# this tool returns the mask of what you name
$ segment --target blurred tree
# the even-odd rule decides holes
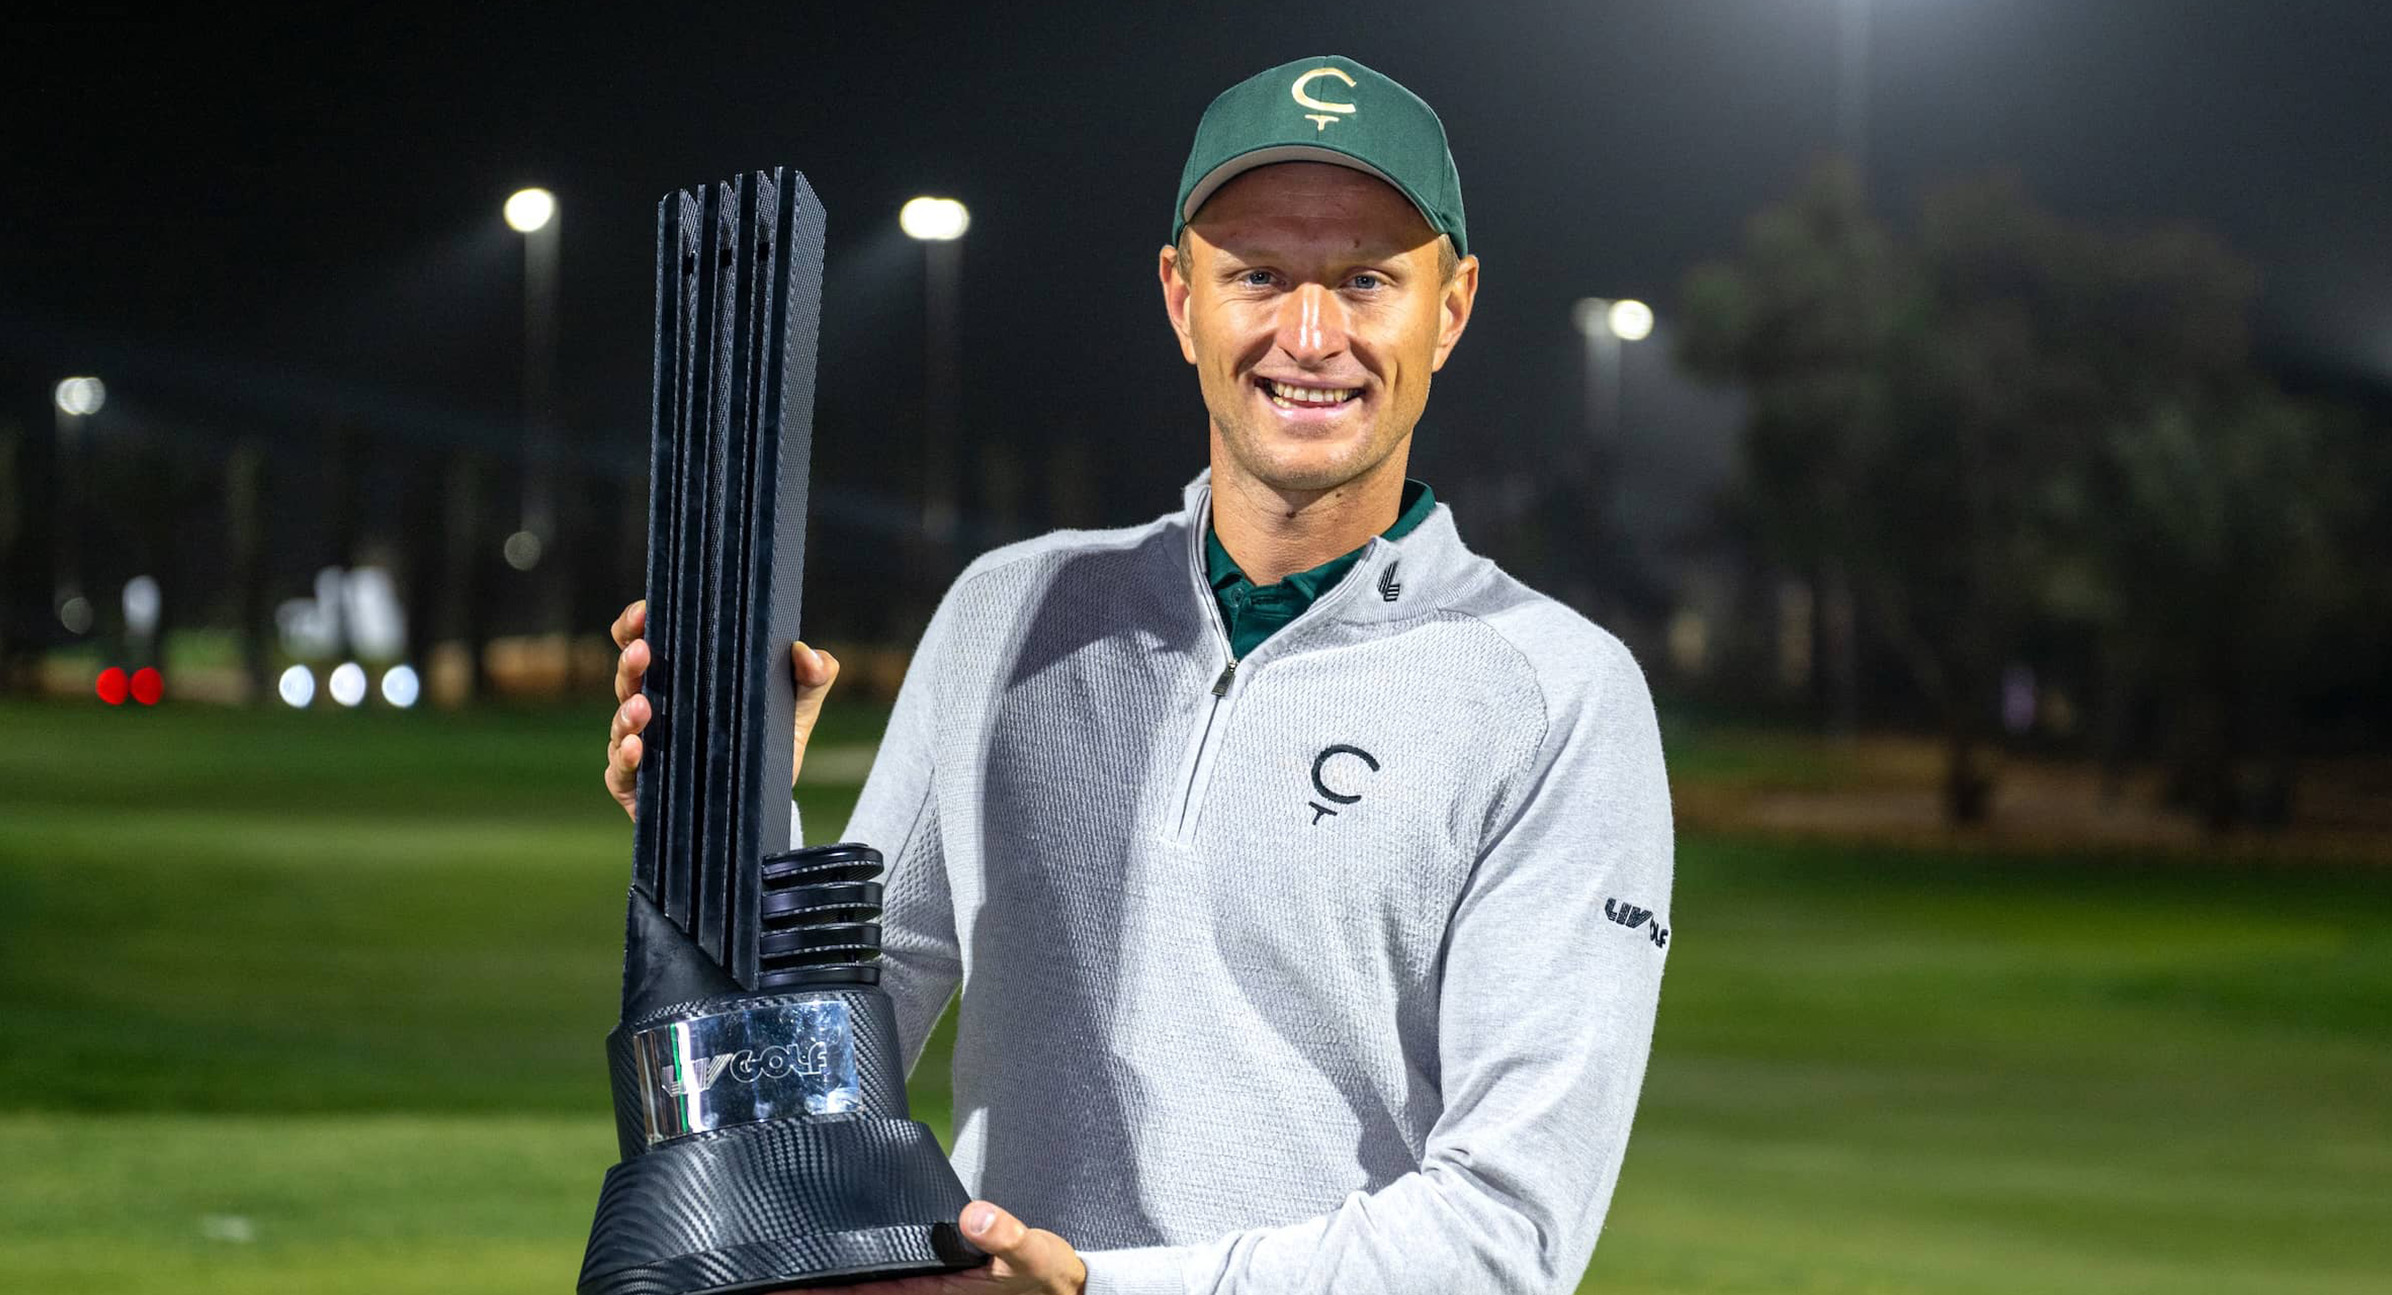
[[[1891,415],[1865,460],[1871,474],[1855,518],[1871,532],[1857,561],[1875,614],[1942,712],[1948,747],[1947,806],[1955,822],[1981,819],[1992,787],[1982,759],[1997,715],[1998,676],[2078,549],[2058,523],[2058,506],[2099,464],[2106,431],[2169,402],[2207,402],[2244,377],[2247,345],[2244,323],[2256,276],[2213,240],[2188,229],[2112,235],[2065,224],[2033,203],[2014,179],[2000,176],[1949,185],[1929,195],[1922,210],[1911,286],[1885,357]]]
[[[404,657],[428,675],[432,646],[438,641],[445,596],[442,579],[449,540],[445,528],[450,503],[443,494],[446,466],[443,456],[419,452],[410,455],[398,474],[400,490],[399,578],[407,636]]]
[[[449,602],[445,626],[468,654],[467,696],[484,701],[493,696],[488,645],[493,631],[488,601],[492,582],[487,577],[495,539],[490,521],[489,481],[493,474],[485,451],[470,448],[457,451],[450,460],[444,491],[445,529],[448,545],[441,583]]]
[[[2298,749],[2294,727],[2304,694],[2334,674],[2332,657],[2360,646],[2368,597],[2358,529],[2368,504],[2366,473],[2348,430],[2319,410],[2254,383],[2211,403],[2167,402],[2106,429],[2088,491],[2071,501],[2085,562],[2058,586],[2057,610],[2077,613],[2094,626],[2120,703],[2140,693],[2163,700],[2172,798],[2198,812],[2213,831],[2243,823],[2281,828],[2291,816]]]
[[[2084,497],[2108,429],[2143,418],[2165,402],[2202,402],[2242,374],[2251,273],[2206,236],[2176,229],[2117,238],[2065,224],[2032,203],[2014,180],[1997,176],[1948,186],[1928,195],[1914,240],[1904,246],[1868,218],[1848,168],[1827,165],[1795,195],[1755,216],[1738,259],[1699,267],[1687,284],[1681,357],[1695,372],[1742,384],[1754,404],[1745,444],[1743,487],[1779,559],[1798,569],[1849,571],[1865,616],[1936,709],[1947,742],[1946,812],[1955,824],[1982,820],[1991,799],[1990,745],[2000,672],[2055,588],[2073,587],[2065,500]]]
[[[22,446],[25,439],[15,423],[0,421],[0,694],[15,686],[20,669],[29,670],[33,657],[30,647],[33,628],[40,623],[32,591],[38,582],[23,555],[30,546],[21,541],[27,529],[24,500],[31,494]],[[38,581],[44,599],[49,595],[49,581]]]
[[[269,494],[269,460],[263,443],[255,434],[239,437],[224,461],[223,494],[226,516],[226,553],[238,652],[247,682],[246,694],[254,706],[268,704],[275,698],[273,662],[276,638],[267,562],[272,514],[267,505]]]
[[[1850,684],[1849,616],[1842,615],[1852,582],[1852,557],[1859,542],[1850,507],[1866,467],[1869,445],[1881,437],[1886,409],[1885,358],[1897,311],[1907,294],[1906,267],[1885,231],[1869,216],[1857,171],[1841,162],[1820,167],[1793,198],[1763,210],[1750,222],[1740,260],[1697,267],[1688,280],[1679,355],[1698,374],[1742,383],[1753,403],[1745,441],[1745,474],[1734,490],[1752,525],[1786,565],[1802,572],[1837,613],[1816,621],[1827,634],[1844,634],[1842,641],[1821,643],[1811,659],[1828,661],[1829,727],[1849,731],[1857,702]]]

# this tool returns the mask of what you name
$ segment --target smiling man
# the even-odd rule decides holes
[[[1222,93],[1200,121],[1157,270],[1167,317],[1204,397],[1210,460],[1175,511],[1133,529],[1055,533],[983,555],[957,579],[925,633],[847,834],[887,853],[886,976],[909,1063],[957,989],[955,1164],[977,1200],[961,1223],[996,1259],[985,1271],[869,1288],[875,1292],[1502,1292],[1571,1290],[1590,1256],[1617,1177],[1644,1071],[1669,933],[1672,833],[1660,746],[1643,675],[1618,640],[1463,546],[1451,509],[1404,472],[1432,382],[1465,332],[1480,281],[1439,119],[1411,92],[1352,60],[1328,56],[1274,67]],[[607,782],[628,811],[643,726],[641,605],[616,623],[622,653]],[[800,752],[838,667],[797,644]]]

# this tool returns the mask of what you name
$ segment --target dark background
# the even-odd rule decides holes
[[[919,473],[923,267],[892,215],[915,192],[954,194],[972,205],[961,300],[965,540],[983,544],[1057,524],[1123,524],[1166,510],[1202,460],[1201,405],[1161,320],[1152,267],[1188,136],[1208,97],[1238,78],[1304,52],[1345,53],[1399,78],[1440,109],[1458,159],[1485,284],[1477,320],[1421,426],[1415,468],[1471,519],[1501,520],[1505,486],[1582,453],[1580,350],[1568,309],[1582,295],[1654,300],[1668,340],[1673,296],[1690,265],[1732,246],[1746,217],[1837,145],[1838,5],[1835,3],[1375,5],[1332,16],[1298,5],[714,6],[688,16],[602,7],[444,27],[405,15],[167,23],[19,19],[20,55],[7,81],[9,218],[0,251],[0,417],[38,431],[56,375],[102,373],[118,429],[144,425],[197,446],[263,433],[279,448],[282,543],[296,576],[329,561],[310,459],[337,428],[368,444],[364,529],[402,530],[409,458],[472,442],[512,452],[520,403],[520,242],[496,218],[506,193],[536,182],[561,197],[563,307],[557,417],[586,468],[626,475],[643,444],[653,202],[661,192],[767,163],[799,166],[829,207],[831,238],[815,464],[825,508],[867,534],[818,547],[821,624],[838,633],[903,637],[845,593],[901,525]],[[2381,5],[1884,0],[1872,12],[1864,146],[1871,200],[1895,220],[1930,181],[2001,165],[2057,211],[2098,225],[2197,219],[2260,266],[2259,351],[2303,380],[2379,394],[2392,375],[2392,168],[2385,165],[2392,17]],[[1735,421],[1716,396],[1680,390],[1658,345],[1628,351],[1643,454],[1639,523],[1659,535],[1701,527]],[[632,541],[583,581],[583,617],[630,593]],[[588,523],[619,532],[623,506],[602,492]]]

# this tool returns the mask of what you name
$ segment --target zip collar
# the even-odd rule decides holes
[[[1428,517],[1400,541],[1372,535],[1355,565],[1337,584],[1322,592],[1309,609],[1256,648],[1252,658],[1273,656],[1287,641],[1310,637],[1329,624],[1360,627],[1412,619],[1437,609],[1482,575],[1487,561],[1461,544],[1449,505],[1439,500]],[[1204,544],[1210,521],[1210,467],[1200,470],[1183,488],[1183,565],[1189,592],[1204,623],[1210,626],[1224,661],[1231,659],[1227,634],[1207,571]]]

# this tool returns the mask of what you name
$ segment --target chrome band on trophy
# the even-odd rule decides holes
[[[644,1140],[649,1145],[693,1133],[796,1115],[838,1115],[856,1108],[859,1100],[849,1013],[846,1003],[834,998],[804,998],[783,1002],[755,999],[744,1009],[693,1017],[644,1030],[631,1038],[631,1049],[639,1070]]]
[[[823,228],[823,209],[797,172],[776,170],[665,197],[658,207],[645,692],[652,708],[640,768],[621,1022],[606,1040],[622,1161],[606,1174],[579,1282],[580,1295],[695,1295],[953,1271],[986,1261],[953,1226],[968,1198],[929,1130],[909,1117],[891,1002],[879,988],[881,855],[857,842],[803,850],[788,838],[795,685],[788,654],[798,632]]]

